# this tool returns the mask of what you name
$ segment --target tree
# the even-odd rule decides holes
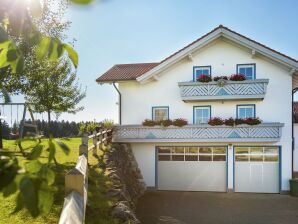
[[[34,110],[38,112],[46,112],[48,116],[48,124],[52,123],[51,122],[51,113],[63,113],[61,112],[74,113],[83,110],[83,106],[79,107],[78,105],[85,96],[85,91],[82,91],[76,80],[76,73],[72,70],[71,65],[68,61],[64,59],[57,62],[51,62],[47,60],[36,62],[35,67],[30,72],[27,76],[28,81],[27,85],[28,87],[25,92],[26,100],[30,103],[34,104]],[[50,133],[50,126],[49,131]]]

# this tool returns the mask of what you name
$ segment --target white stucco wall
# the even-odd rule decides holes
[[[151,82],[144,84],[140,84],[135,81],[119,83],[119,88],[122,95],[122,124],[140,124],[143,120],[147,118],[151,119],[152,106],[169,106],[169,111],[170,119],[181,118],[186,118],[191,124],[193,119],[193,106],[207,105],[211,105],[211,117],[219,116],[223,118],[236,117],[236,104],[256,104],[256,116],[260,118],[265,122],[280,122],[286,124],[283,128],[281,141],[274,144],[282,146],[282,190],[288,190],[291,176],[291,96],[292,80],[288,71],[269,61],[257,56],[252,58],[250,53],[244,49],[221,40],[219,40],[193,55],[193,61],[185,59],[169,69],[161,73],[158,81]],[[256,78],[270,79],[264,101],[241,101],[219,102],[208,102],[186,103],[181,100],[179,91],[178,82],[193,80],[193,66],[212,66],[212,76],[223,75],[230,75],[236,72],[236,64],[256,63]],[[149,147],[150,144],[134,144],[133,148],[146,180],[149,186],[153,183],[152,170],[154,161],[152,147]]]

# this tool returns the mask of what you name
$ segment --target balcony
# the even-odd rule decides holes
[[[225,81],[225,83],[221,83],[213,81],[208,83],[196,82],[179,82],[178,84],[180,88],[181,97],[183,101],[187,102],[202,101],[212,101],[235,100],[263,100],[265,96],[267,87],[269,80],[267,79],[254,79],[256,80],[234,81]]]
[[[116,129],[113,141],[116,142],[225,142],[229,143],[234,142],[276,142],[280,140],[282,128],[285,125],[281,123],[263,123],[255,126],[245,125],[238,125],[234,127],[222,125],[223,126],[211,126],[207,124],[199,125],[188,125],[181,127],[170,126],[165,128],[158,126],[150,127],[139,125],[127,125],[117,126]]]

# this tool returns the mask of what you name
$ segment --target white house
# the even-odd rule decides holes
[[[221,25],[210,32],[161,61],[156,63],[126,64],[115,65],[95,81],[99,83],[113,83],[119,94],[119,111],[120,125],[116,129],[114,141],[127,143],[131,144],[133,151],[148,187],[160,190],[238,192],[256,192],[277,193],[289,190],[289,181],[292,177],[293,140],[292,109],[292,90],[297,86],[298,61],[244,36]],[[256,125],[243,124],[231,126],[224,125],[212,126],[208,124],[209,118],[218,117],[223,119],[257,117],[261,119],[263,123]],[[187,119],[189,124],[182,127],[172,126],[143,126],[142,122],[146,119],[160,120],[182,118]],[[222,80],[198,83],[197,78],[203,74],[211,77],[235,74],[242,74],[246,77],[245,81]]]

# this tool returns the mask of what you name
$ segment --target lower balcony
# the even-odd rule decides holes
[[[162,127],[158,126],[150,127],[139,125],[125,125],[117,126],[115,132],[113,139],[114,142],[203,142],[228,142],[226,143],[235,142],[276,142],[280,140],[284,124],[280,123],[263,123],[255,126],[246,125],[228,126],[223,125],[221,126],[211,126],[207,124],[199,125],[188,125],[181,127],[172,126],[166,127]]]

